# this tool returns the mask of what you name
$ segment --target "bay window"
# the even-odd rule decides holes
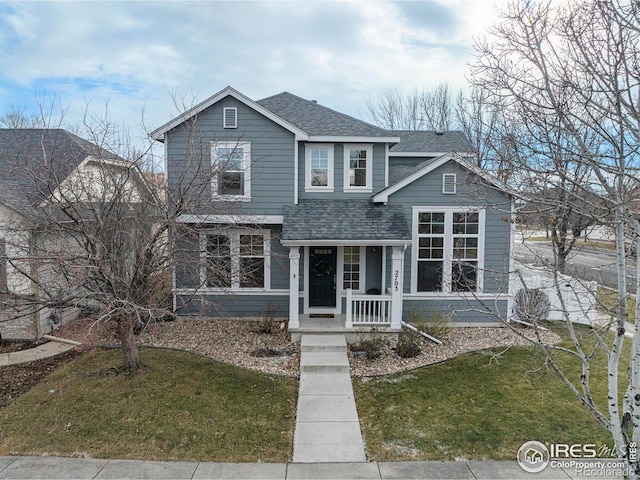
[[[412,293],[431,292],[479,292],[482,286],[481,267],[483,252],[484,211],[453,208],[434,208],[428,210],[424,207],[414,207],[414,236],[412,282]]]

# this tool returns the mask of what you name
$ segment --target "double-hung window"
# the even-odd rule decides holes
[[[305,190],[310,191],[316,190],[319,191],[334,191],[334,149],[333,145],[321,144],[307,144],[305,148]]]
[[[364,145],[344,144],[344,191],[372,191],[372,164],[373,148],[371,144]]]
[[[213,196],[234,199],[250,199],[250,188],[251,146],[249,142],[212,142],[212,165],[214,172],[212,183],[212,188]]]
[[[268,231],[248,230],[230,230],[222,233],[206,232],[201,234],[203,265],[202,274],[205,287],[210,288],[220,288],[237,290],[248,289],[268,289],[270,260],[269,256],[270,244],[270,235]]]
[[[427,210],[422,207],[414,207],[414,245],[412,291],[416,293],[427,292],[478,292],[482,287],[481,267],[483,254],[483,237],[485,212],[481,210],[450,208],[435,208]]]

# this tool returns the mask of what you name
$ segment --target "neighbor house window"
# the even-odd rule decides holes
[[[246,289],[261,289],[268,288],[268,281],[270,238],[270,232],[252,230],[232,230],[222,234],[216,233],[203,233],[200,240],[204,246],[203,253],[203,274],[205,286],[211,288]]]
[[[334,187],[333,172],[334,174],[334,152],[333,145],[311,144],[307,144],[305,151],[305,186],[307,190],[333,191]]]
[[[361,290],[361,281],[363,280],[361,276],[361,263],[360,256],[361,248],[358,246],[345,246],[343,250],[343,290],[351,289],[357,291]]]
[[[372,191],[372,162],[373,150],[372,145],[350,145],[346,144],[344,147],[344,191]]]
[[[481,260],[484,223],[484,211],[452,209],[427,211],[418,211],[414,209],[414,221],[415,253],[413,273],[413,292],[474,292],[479,290],[481,286],[479,268]]]
[[[212,165],[214,169],[212,184],[213,197],[230,197],[236,199],[246,199],[250,198],[250,168],[251,160],[250,143],[246,142],[214,142],[212,145]]]

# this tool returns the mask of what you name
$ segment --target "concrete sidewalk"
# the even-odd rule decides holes
[[[326,335],[316,335],[302,334],[301,339],[300,382],[293,447],[293,462],[300,463],[320,462],[366,462],[366,458],[350,376],[345,335],[334,334]]]
[[[0,457],[0,479],[76,479],[80,480],[97,479],[222,479],[235,480],[272,479],[276,480],[329,479],[391,480],[456,479],[560,479],[569,480],[585,477],[574,470],[547,467],[542,473],[534,474],[524,472],[515,461],[387,462],[355,463],[227,463],[201,462],[171,462],[92,459],[53,457]],[[594,475],[598,478],[623,478],[613,475]]]
[[[0,367],[5,366],[19,364],[52,357],[64,353],[77,347],[81,343],[60,339],[53,337],[45,336],[49,341],[29,349],[13,352],[0,354]]]

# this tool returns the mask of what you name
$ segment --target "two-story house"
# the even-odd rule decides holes
[[[178,263],[174,273],[174,300],[177,313],[235,317],[254,317],[276,306],[294,334],[324,323],[346,331],[372,326],[397,332],[413,310],[446,313],[455,325],[483,325],[496,322],[493,311],[507,317],[510,299],[509,290],[510,251],[513,240],[512,199],[501,184],[468,163],[473,147],[461,132],[388,131],[286,92],[254,101],[229,86],[151,133],[153,139],[164,142],[168,191],[170,196],[209,171],[213,172],[200,191],[203,198],[179,218],[194,233],[177,239],[182,257],[192,259],[192,269]]]

